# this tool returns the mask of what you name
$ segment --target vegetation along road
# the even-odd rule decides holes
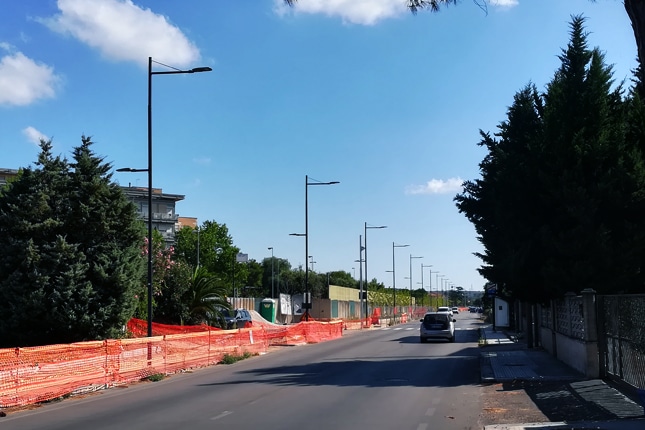
[[[167,429],[188,428],[192,430],[217,428],[308,429],[332,428],[337,430],[350,429],[478,429],[482,388],[479,383],[479,358],[477,320],[463,314],[457,317],[457,342],[436,341],[423,344],[419,342],[418,322],[348,333],[340,339],[324,343],[285,348],[229,365],[219,365],[169,377],[161,381],[136,384],[126,388],[111,389],[82,398],[73,398],[25,411],[12,413],[1,420],[3,430],[28,429],[72,430],[77,429]]]

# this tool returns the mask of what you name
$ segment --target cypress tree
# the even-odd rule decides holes
[[[627,138],[627,129],[637,136],[642,136],[637,117],[628,115],[629,104],[622,99],[622,84],[612,90],[612,70],[604,62],[604,55],[597,49],[588,49],[583,17],[572,18],[569,44],[560,56],[561,64],[543,95],[530,86],[519,92],[494,138],[483,132],[481,144],[487,147],[489,153],[480,165],[482,180],[466,182],[463,193],[455,197],[458,208],[474,225],[484,248],[480,256],[485,264],[479,271],[489,280],[498,284],[498,290],[512,297],[541,303],[570,291],[578,292],[590,286],[600,292],[626,291],[625,285],[637,286],[641,284],[645,224],[636,215],[643,207],[643,169],[642,146]],[[634,117],[630,127],[624,119]],[[635,100],[631,105],[640,106]]]
[[[134,207],[116,185],[110,182],[110,166],[91,152],[91,139],[83,137],[82,143],[74,152],[75,164],[51,154],[51,141],[41,141],[41,150],[35,168],[25,168],[20,176],[8,186],[0,198],[0,324],[0,346],[5,347],[38,345],[100,339],[122,335],[123,327],[134,311],[135,297],[140,287],[145,262],[139,249],[144,235],[141,222],[137,219]]]

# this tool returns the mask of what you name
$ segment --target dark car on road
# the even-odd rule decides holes
[[[237,309],[233,310],[223,309],[221,312],[224,319],[226,323],[226,329],[231,329],[244,328],[252,324],[252,319],[250,314],[248,310],[242,309]]]

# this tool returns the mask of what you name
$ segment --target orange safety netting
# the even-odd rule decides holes
[[[209,326],[205,324],[197,325],[172,325],[156,323],[153,322],[152,327],[152,335],[155,336],[171,334],[181,334],[206,331],[211,330],[221,330],[220,328]],[[127,331],[134,337],[147,337],[147,321],[139,319],[133,318],[127,323]]]
[[[315,343],[342,337],[342,322],[319,322],[310,321],[288,326],[254,323],[249,329],[223,330],[207,326],[170,326],[153,324],[153,334],[168,330],[166,334],[159,336],[19,348],[0,349],[0,408],[25,405],[55,399],[65,395],[90,391],[139,380],[155,374],[170,374],[186,369],[220,363],[225,355],[257,354],[267,352],[269,345],[290,345],[304,343]],[[128,323],[128,328],[133,335],[144,336],[147,332],[146,321],[134,320]]]

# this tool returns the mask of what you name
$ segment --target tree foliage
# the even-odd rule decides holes
[[[74,149],[72,162],[51,153],[51,141],[41,141],[41,150],[34,168],[25,168],[19,176],[7,186],[0,197],[0,291],[3,299],[0,303],[0,345],[5,346],[26,346],[120,337],[126,323],[133,314],[144,265],[140,252],[143,228],[134,208],[118,186],[111,181],[111,165],[93,153],[91,138],[83,136],[81,145]]]
[[[197,265],[198,240],[199,242],[199,260],[200,266],[205,268],[207,272],[214,276],[214,281],[221,287],[227,288],[228,295],[233,295],[234,276],[236,288],[240,288],[245,282],[248,275],[248,269],[245,263],[236,262],[236,256],[241,250],[234,246],[226,224],[220,224],[214,221],[206,221],[197,229],[186,227],[177,232],[175,251],[176,258],[182,260],[195,269]]]
[[[570,43],[560,56],[561,65],[542,95],[531,83],[516,94],[513,103],[495,136],[481,132],[481,143],[489,152],[480,164],[481,179],[465,183],[463,193],[455,197],[457,207],[474,225],[485,252],[477,255],[485,262],[480,271],[482,275],[499,286],[497,292],[521,299],[540,302],[565,293],[591,287],[600,292],[642,291],[643,279],[641,267],[644,256],[645,223],[636,214],[642,209],[643,161],[641,140],[628,139],[628,130],[642,137],[642,128],[631,122],[628,112],[635,108],[639,117],[642,110],[637,95],[623,101],[621,84],[612,90],[612,73],[599,49],[588,49],[583,17],[572,18]]]
[[[189,324],[207,324],[211,325],[222,320],[221,310],[231,308],[226,298],[226,288],[217,283],[217,279],[212,275],[203,267],[200,267],[195,270],[191,280],[190,287],[184,294],[182,302],[187,304],[187,315],[185,322]]]

